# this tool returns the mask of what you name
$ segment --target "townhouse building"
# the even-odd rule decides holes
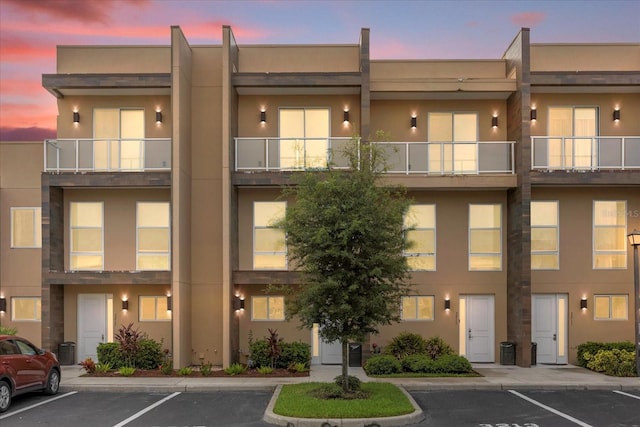
[[[371,60],[369,29],[361,29],[359,43],[339,45],[238,45],[231,28],[224,26],[221,45],[191,46],[179,27],[172,27],[170,46],[59,46],[56,73],[42,75],[42,84],[58,101],[57,139],[41,142],[0,144],[0,295],[6,305],[0,321],[54,352],[62,342],[76,342],[76,361],[95,356],[96,344],[112,340],[119,326],[132,323],[172,352],[176,367],[207,361],[220,365],[246,360],[249,340],[265,336],[274,327],[285,340],[309,342],[314,363],[340,363],[340,346],[322,342],[317,329],[301,330],[295,321],[285,321],[284,296],[264,292],[269,284],[301,285],[301,276],[287,261],[286,238],[272,223],[294,202],[280,196],[294,174],[310,168],[347,166],[340,150],[351,141],[376,144],[387,153],[389,165],[384,182],[405,185],[413,202],[406,220],[414,246],[406,255],[412,270],[413,293],[402,301],[402,322],[386,327],[362,344],[366,356],[374,343],[382,347],[403,330],[442,338],[472,362],[498,362],[501,342],[514,342],[517,365],[575,363],[577,345],[584,342],[634,340],[633,254],[626,235],[640,226],[640,44],[531,44],[529,28],[519,31],[501,58],[486,60]]]

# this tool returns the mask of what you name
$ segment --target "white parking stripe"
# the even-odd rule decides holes
[[[592,426],[579,420],[561,412],[555,409],[543,404],[520,393],[514,390],[507,390],[511,393],[529,402],[546,410],[564,418],[574,423],[583,427],[592,427]]]
[[[23,412],[34,408],[54,401],[77,393],[76,391],[72,391],[46,400],[29,406],[0,416],[0,420],[4,419]]]
[[[173,398],[182,393],[180,392],[175,392],[170,395],[151,405],[133,415],[121,422],[115,425],[114,427],[121,427],[138,418],[156,407]]]
[[[640,400],[640,396],[638,396],[631,394],[616,390],[613,390],[613,392],[618,394],[626,396]]]

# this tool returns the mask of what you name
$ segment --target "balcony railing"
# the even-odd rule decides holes
[[[514,174],[514,141],[475,141],[473,142],[374,142],[386,153],[387,173],[445,175],[481,174]]]
[[[640,136],[621,136],[573,137],[533,136],[532,141],[532,169],[555,170],[587,170],[594,171],[604,169],[617,169],[621,170],[630,169],[640,169]]]
[[[290,171],[314,169],[326,169],[329,165],[337,169],[346,169],[350,167],[349,159],[346,153],[347,146],[354,139],[346,137],[332,137],[328,138],[235,138],[235,171]]]
[[[44,147],[44,170],[50,172],[87,172],[128,172],[165,171],[171,169],[171,138],[147,138],[145,139],[59,139],[45,140]]]

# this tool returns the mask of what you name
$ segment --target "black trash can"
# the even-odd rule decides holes
[[[500,342],[500,365],[515,365],[515,343],[511,342]]]
[[[361,343],[349,343],[349,349],[348,360],[349,360],[348,367],[362,367],[362,347]]]
[[[64,342],[59,344],[58,351],[58,358],[60,365],[75,365],[75,346],[76,346],[75,342]]]
[[[536,365],[537,363],[537,344],[536,342],[532,342],[531,345],[531,365]]]

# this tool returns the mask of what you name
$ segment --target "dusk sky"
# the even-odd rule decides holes
[[[314,1],[296,0],[288,1],[266,0],[259,1],[165,0],[0,0],[0,140],[38,140],[55,136],[56,100],[41,86],[41,75],[56,72],[56,45],[170,45],[170,25],[179,25],[192,45],[221,43],[221,25],[231,25],[238,44],[358,44],[361,27],[371,28],[371,59],[455,59],[499,58],[522,26],[531,28],[531,43],[567,43],[640,42],[640,0],[472,1]]]

